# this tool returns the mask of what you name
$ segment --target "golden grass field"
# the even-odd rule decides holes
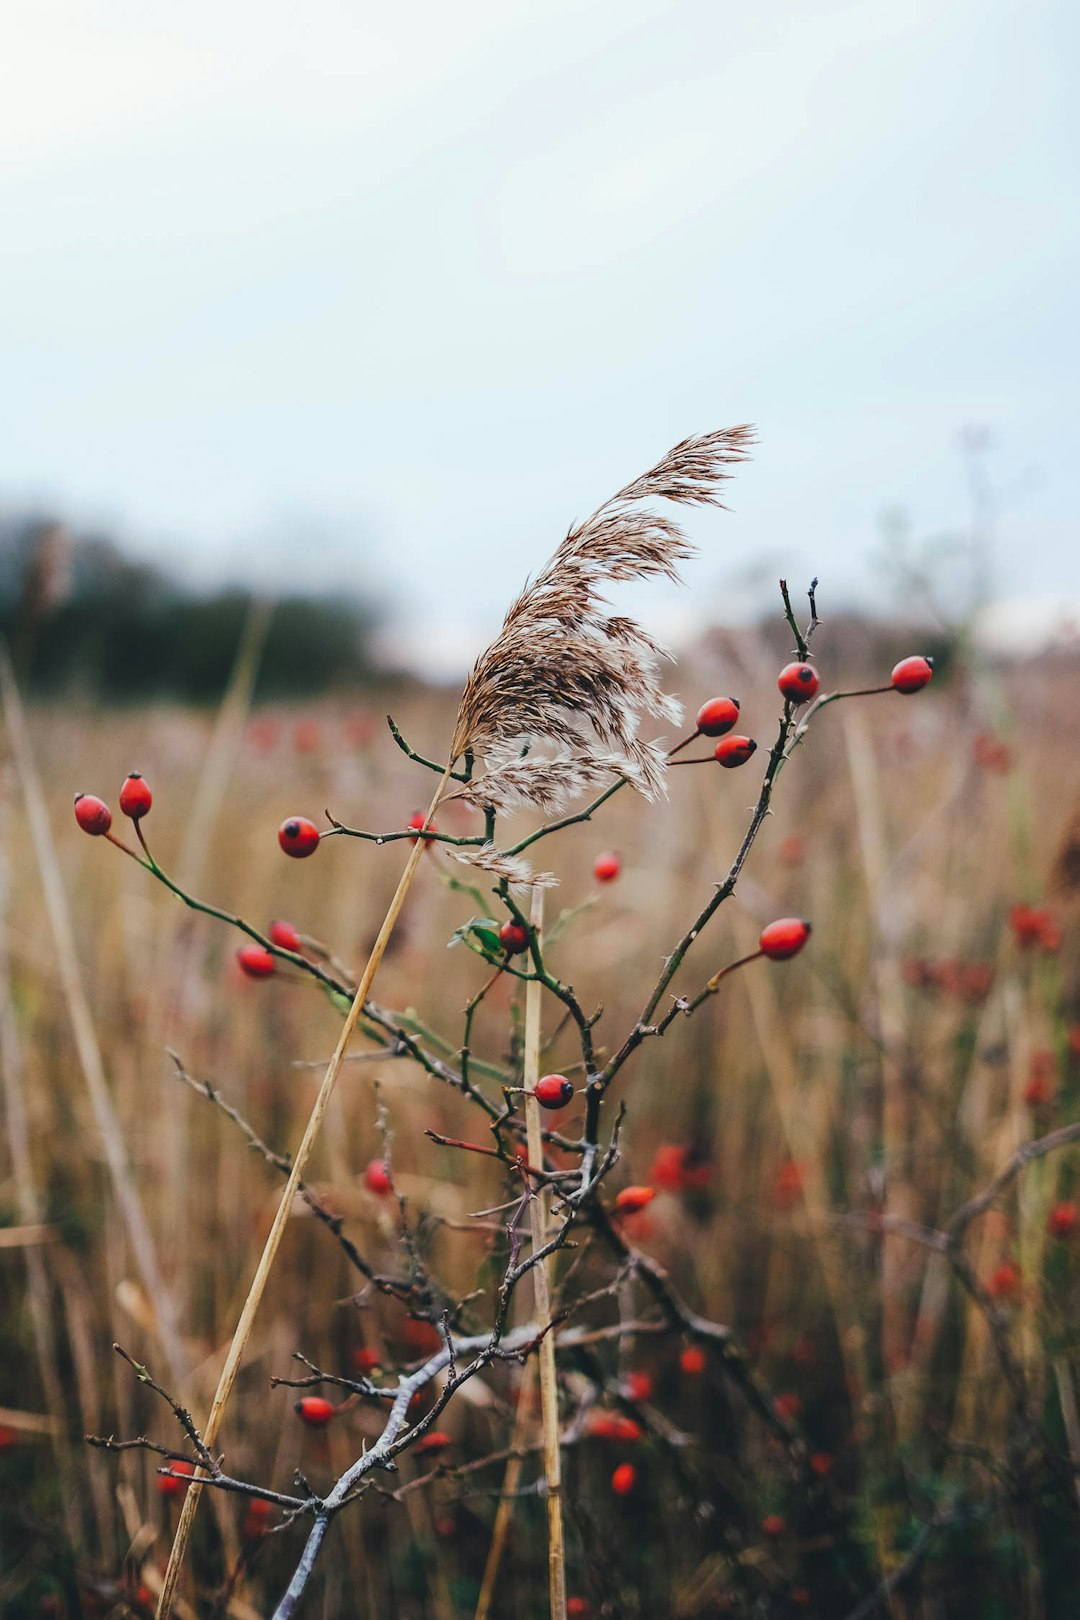
[[[975,675],[962,659],[920,696],[862,699],[825,710],[787,767],[737,892],[693,951],[675,987],[687,991],[754,946],[762,923],[787,914],[813,920],[812,943],[793,963],[752,963],[694,1016],[635,1054],[618,1084],[628,1112],[611,1188],[649,1180],[663,1145],[689,1149],[690,1186],[663,1187],[632,1233],[697,1311],[731,1327],[756,1381],[804,1437],[831,1505],[791,1482],[773,1437],[750,1417],[717,1358],[686,1372],[675,1335],[598,1349],[608,1379],[646,1371],[654,1382],[641,1441],[586,1438],[567,1453],[568,1588],[598,1617],[849,1615],[910,1558],[911,1574],[871,1612],[923,1619],[1080,1613],[1080,1545],[1070,1461],[1080,1465],[1074,1314],[1080,1234],[1049,1232],[1050,1212],[1076,1195],[1078,1148],[1067,1145],[1025,1168],[965,1230],[962,1254],[991,1298],[1060,1471],[1035,1478],[991,1331],[940,1251],[878,1228],[886,1217],[936,1231],[1029,1140],[1080,1116],[1077,871],[1059,856],[1080,796],[1080,767],[1068,698],[1080,664],[1067,656]],[[455,700],[412,687],[372,699],[248,713],[237,697],[222,710],[33,708],[27,717],[85,994],[136,1196],[152,1237],[165,1295],[148,1297],[86,1086],[17,763],[5,753],[1,871],[5,1135],[0,1142],[0,1530],[0,1612],[22,1616],[150,1614],[178,1505],[159,1493],[152,1454],[89,1449],[84,1433],[180,1443],[173,1417],[110,1348],[116,1342],[170,1385],[162,1324],[172,1312],[184,1381],[174,1391],[198,1418],[205,1411],[282,1182],[218,1110],[183,1086],[166,1051],[221,1093],[279,1153],[295,1147],[341,1019],[319,988],[290,974],[254,984],[235,967],[236,934],[184,907],[118,851],[74,826],[73,791],[114,796],[127,769],[141,769],[155,792],[146,830],[156,857],[189,891],[264,926],[283,916],[359,969],[409,849],[333,838],[303,863],[280,855],[275,829],[291,813],[398,830],[430,797],[433,778],[398,753],[380,719],[387,706],[415,748],[439,758]],[[673,771],[669,802],[650,807],[628,792],[541,848],[560,878],[547,913],[575,912],[551,957],[588,1009],[602,1002],[601,1049],[622,1039],[675,940],[731,862],[759,784],[765,747],[744,771]],[[482,1141],[484,1120],[407,1058],[355,1061],[338,1087],[310,1179],[375,1266],[396,1263],[396,1205],[363,1186],[385,1108],[395,1173],[430,1265],[454,1295],[489,1284],[498,1216],[468,1231],[468,1214],[506,1202],[501,1165],[434,1144],[423,1131]],[[439,1424],[454,1438],[446,1475],[396,1501],[374,1492],[337,1521],[304,1614],[450,1620],[474,1615],[504,1464],[455,1477],[451,1469],[508,1445],[517,1370],[503,1366],[459,1394]],[[219,1441],[232,1472],[288,1491],[296,1467],[325,1485],[377,1430],[362,1402],[310,1433],[270,1377],[300,1375],[293,1352],[348,1375],[364,1345],[391,1367],[423,1349],[397,1305],[365,1297],[331,1237],[298,1205]],[[380,1003],[414,1015],[458,1051],[464,1005],[488,970],[449,936],[475,908],[440,879],[454,868],[429,851],[375,989]],[[255,1537],[242,1501],[203,1500],[184,1614],[269,1615],[297,1558],[301,1528]],[[775,733],[777,645],[748,635],[702,649],[674,680],[691,712],[713,692],[734,690],[763,745]],[[521,1620],[546,1615],[543,1513],[527,1456],[491,1614]],[[503,980],[477,1016],[473,1053],[503,1062],[517,993]],[[1046,904],[1061,943],[1020,945],[1008,916],[1015,903]],[[827,623],[814,647],[828,686],[883,678],[862,653],[834,680]],[[574,1063],[572,1037],[547,1013],[548,1067]],[[623,857],[618,881],[597,886],[591,864],[603,848]],[[611,1492],[612,1469],[630,1460],[639,1478],[628,1498]],[[437,1466],[407,1454],[389,1491]],[[986,732],[1007,741],[1010,769],[987,751]],[[626,1307],[617,1292],[595,1306],[598,1322]]]

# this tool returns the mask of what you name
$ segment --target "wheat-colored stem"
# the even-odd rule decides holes
[[[483,1574],[474,1620],[487,1620],[515,1506],[517,1491],[524,1462],[524,1446],[529,1419],[530,1395],[533,1387],[532,1366],[530,1361],[523,1370],[511,1443],[511,1455],[508,1459],[493,1527],[492,1537]]]
[[[561,1461],[554,1334],[548,1330],[551,1318],[548,1262],[545,1258],[532,1267],[537,1319],[543,1335],[539,1349],[541,1407],[549,1541],[549,1591],[551,1620],[566,1620],[565,1559],[562,1510]],[[535,978],[527,982],[526,995],[524,1075],[528,1162],[537,1167],[543,1166],[543,1138],[540,1108],[533,1093],[540,1069],[542,984]],[[550,1189],[543,1183],[534,1189],[530,1205],[533,1252],[538,1253],[546,1243],[550,1210]],[[543,919],[543,889],[533,888],[530,925],[539,946]]]
[[[298,1188],[328,1106],[345,1054],[426,846],[419,838],[412,850],[368,960],[316,1098],[237,1325],[202,1435],[205,1446],[212,1448],[243,1357],[256,1314],[288,1220]],[[157,1620],[168,1620],[205,1477],[200,1471],[186,1493],[157,1609]],[[429,822],[436,811],[452,768],[447,764],[425,819]]]

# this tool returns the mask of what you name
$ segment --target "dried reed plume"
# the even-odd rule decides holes
[[[677,724],[682,708],[659,687],[660,666],[667,654],[632,618],[609,614],[599,588],[607,583],[660,576],[678,581],[678,565],[695,552],[677,523],[636,503],[656,498],[683,504],[720,504],[717,492],[733,464],[746,460],[753,437],[750,427],[740,426],[681,441],[653,468],[624,487],[566,537],[542,572],[522,591],[506,615],[500,634],[474,666],[463,694],[451,748],[454,761],[470,751],[482,758],[485,769],[455,794],[478,805],[503,810],[526,804],[552,813],[602,779],[621,773],[649,799],[664,791],[665,757],[656,744],[642,741],[638,734],[642,715]]]

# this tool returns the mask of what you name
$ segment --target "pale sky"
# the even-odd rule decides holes
[[[748,571],[819,573],[832,599],[873,592],[879,512],[903,504],[921,533],[963,524],[968,510],[956,436],[967,423],[994,429],[993,472],[1005,488],[996,567],[1007,591],[1080,597],[1078,99],[1079,13],[1067,0],[716,0],[422,0],[390,6],[330,0],[2,0],[0,33],[0,508],[46,502],[76,525],[105,522],[138,547],[218,574],[377,589],[431,645],[492,629],[509,597],[577,518],[687,433],[749,420],[761,434],[756,460],[729,489],[733,514],[691,518],[704,555],[691,569],[687,604],[723,614]]]

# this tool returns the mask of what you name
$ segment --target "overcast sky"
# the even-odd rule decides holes
[[[375,585],[433,644],[491,627],[511,594],[578,517],[685,434],[748,419],[759,426],[759,454],[731,489],[732,514],[692,519],[705,555],[692,568],[689,601],[722,613],[748,570],[819,572],[831,597],[873,590],[879,513],[906,505],[919,533],[963,524],[968,508],[956,436],[972,422],[994,429],[993,473],[1003,487],[997,582],[1013,592],[1080,596],[1077,7],[1068,0],[538,0],[416,0],[376,6],[367,0],[3,0],[0,24],[0,507],[45,501],[77,523],[109,523],[134,544],[233,575],[291,571],[298,582]]]

